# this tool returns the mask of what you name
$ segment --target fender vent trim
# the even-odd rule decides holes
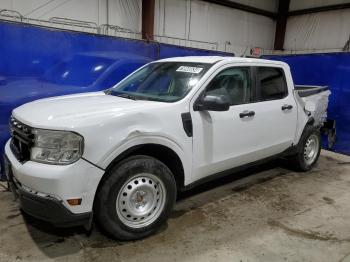
[[[192,137],[193,135],[193,129],[192,120],[190,112],[186,112],[188,113],[182,113],[181,115],[183,126],[185,132],[188,137]]]

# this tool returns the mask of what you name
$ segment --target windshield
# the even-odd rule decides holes
[[[157,63],[153,63],[149,64],[132,74],[114,87],[106,91],[107,94],[138,100],[148,100],[164,102],[174,102],[179,100],[186,96],[186,95],[197,83],[208,69],[210,68],[211,64],[188,63],[182,62],[161,62]]]

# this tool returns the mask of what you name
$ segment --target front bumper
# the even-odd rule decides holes
[[[104,171],[82,159],[70,165],[62,166],[45,164],[28,161],[22,164],[16,159],[11,150],[8,142],[5,147],[5,158],[8,163],[7,167],[9,176],[8,179],[13,191],[17,192],[23,211],[35,217],[52,223],[58,226],[64,226],[85,225],[91,217],[96,190]],[[81,205],[72,206],[68,204],[67,199],[82,198]]]
[[[19,199],[21,208],[24,212],[34,217],[48,222],[56,226],[61,227],[69,227],[81,225],[88,227],[90,227],[92,219],[92,212],[83,213],[79,214],[75,214],[69,211],[62,203],[63,202],[54,198],[44,197],[40,196],[30,193],[23,189],[17,184],[12,181],[9,181],[12,190]]]

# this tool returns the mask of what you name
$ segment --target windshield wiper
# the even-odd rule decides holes
[[[137,100],[136,97],[136,96],[129,94],[123,93],[121,94],[117,94],[116,96],[129,99],[133,100]]]
[[[114,92],[113,90],[107,90],[105,93],[108,95],[116,96],[124,98],[133,100],[137,100],[136,96],[131,94],[118,92]]]

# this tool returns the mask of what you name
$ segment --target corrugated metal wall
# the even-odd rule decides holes
[[[301,53],[328,52],[341,51],[349,39],[350,37],[350,8],[341,10],[327,11],[302,15],[292,16],[288,18],[284,46],[285,52],[278,52],[287,54],[294,53]],[[291,0],[289,9],[292,11],[338,4],[346,3],[350,2],[346,0],[335,0],[331,1],[327,0],[312,0],[308,1],[302,0]]]
[[[159,35],[169,35],[188,39],[212,42],[218,42],[219,50],[224,51],[233,52],[238,56],[249,53],[251,47],[259,47],[269,50],[273,47],[275,28],[275,21],[270,18],[218,5],[196,0],[156,0],[155,21],[155,33]],[[241,0],[241,3],[272,11],[276,11],[276,0],[253,1]]]
[[[287,50],[301,50],[311,52],[325,50],[332,50],[339,51],[344,47],[350,36],[350,9],[343,9],[345,10],[340,10],[317,13],[291,17],[288,19],[284,47]]]
[[[117,25],[139,32],[141,31],[141,0],[71,0],[0,0],[0,9],[9,9],[17,11],[26,17],[30,18],[46,20],[50,19],[52,17],[63,17],[73,19],[93,22],[98,25],[105,24],[110,24]]]
[[[156,0],[155,7],[155,24],[154,31],[156,35],[193,40],[191,46],[197,48],[213,49],[213,45],[207,45],[194,41],[216,42],[219,50],[232,52],[238,55],[248,54],[251,47],[261,47],[267,50],[271,50],[273,46],[275,27],[275,21],[270,18],[198,0]],[[26,17],[35,19],[48,20],[53,17],[61,17],[93,22],[97,25],[107,24],[119,26],[137,32],[141,32],[141,0],[25,0],[0,0],[0,9],[11,9],[19,12]],[[277,6],[277,0],[234,0],[237,2],[274,12]],[[166,39],[159,38],[158,41],[177,45],[178,41],[174,39]]]

